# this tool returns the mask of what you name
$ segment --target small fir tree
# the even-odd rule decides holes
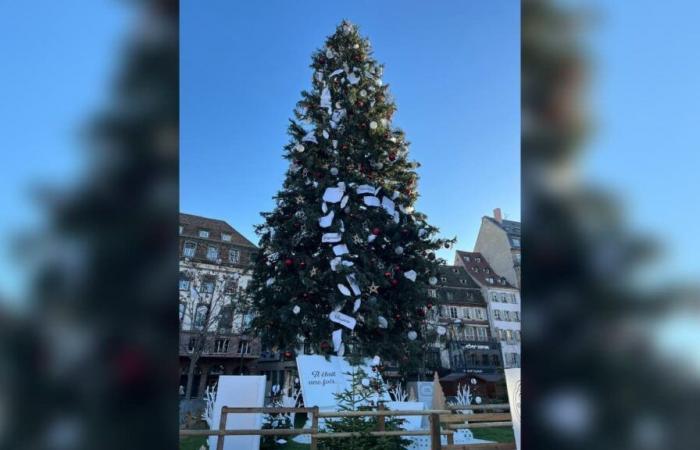
[[[313,56],[312,90],[303,92],[289,127],[290,141],[285,148],[285,157],[290,163],[282,189],[276,196],[277,207],[271,212],[262,214],[266,222],[257,227],[261,248],[250,287],[254,298],[256,313],[254,324],[268,345],[289,352],[305,343],[316,353],[325,355],[351,353],[357,363],[361,357],[379,355],[383,360],[399,362],[403,371],[412,371],[424,364],[426,335],[425,318],[428,287],[437,283],[437,266],[445,261],[436,257],[435,251],[442,246],[449,247],[453,241],[436,239],[437,229],[427,223],[426,216],[414,210],[418,164],[408,159],[408,144],[402,131],[392,126],[391,119],[396,107],[381,79],[383,68],[372,58],[369,41],[359,35],[355,26],[345,20]]]
[[[369,432],[378,430],[379,417],[344,417],[332,420],[326,420],[324,432],[358,432],[363,434],[349,438],[320,440],[319,448],[323,450],[402,450],[412,442],[399,436],[385,437],[372,437]],[[360,368],[356,366],[353,371],[345,374],[352,379],[350,387],[343,392],[335,395],[336,403],[339,411],[370,411],[374,410],[387,399],[387,393],[379,373],[375,372],[370,376]],[[384,431],[400,430],[404,420],[394,416],[384,416]]]

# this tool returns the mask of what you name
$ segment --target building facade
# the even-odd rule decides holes
[[[445,266],[440,268],[438,284],[427,293],[434,301],[428,311],[427,317],[434,327],[442,327],[445,333],[443,338],[434,344],[435,351],[439,356],[441,380],[448,396],[453,395],[457,385],[467,383],[470,378],[477,378],[486,383],[492,383],[501,380],[503,376],[500,344],[491,334],[487,306],[481,288],[469,276],[464,268],[459,266]]]
[[[254,370],[254,362],[260,355],[260,345],[258,340],[250,338],[246,333],[251,314],[245,288],[252,275],[252,265],[257,253],[257,247],[224,221],[181,213],[179,227],[179,286],[180,338],[179,353],[181,373],[181,395],[187,395],[188,378],[192,377],[189,390],[189,398],[201,397],[206,386],[215,383],[219,375],[250,373]],[[194,359],[195,367],[191,369],[190,364]]]
[[[510,285],[520,288],[521,282],[521,223],[503,219],[500,208],[496,208],[494,212],[494,217],[483,216],[475,245],[474,251],[482,254],[496,273],[506,279]]]
[[[520,367],[521,361],[521,310],[519,290],[510,284],[505,277],[499,275],[493,270],[484,256],[477,252],[467,252],[457,250],[455,260],[455,266],[460,266],[468,276],[480,289],[487,306],[488,322],[492,336],[500,342],[504,368]]]

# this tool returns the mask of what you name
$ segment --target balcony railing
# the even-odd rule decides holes
[[[205,334],[205,342],[201,356],[206,357],[235,358],[259,358],[261,351],[261,345],[259,340],[250,338],[243,335],[228,333],[212,333]],[[193,339],[202,339],[200,332],[180,331],[179,353],[182,357],[192,354],[194,344]]]

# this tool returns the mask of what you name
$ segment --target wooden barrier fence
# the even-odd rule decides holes
[[[397,436],[431,436],[431,450],[515,450],[515,443],[454,444],[454,430],[512,426],[511,413],[503,412],[472,414],[456,414],[455,411],[472,410],[470,411],[509,410],[509,404],[491,404],[489,405],[452,405],[440,410],[409,410],[401,411],[385,409],[382,405],[375,411],[337,411],[321,412],[318,407],[306,408],[235,407],[222,407],[219,428],[215,430],[180,430],[180,436],[218,436],[216,450],[223,450],[225,436],[245,435],[274,436],[293,436],[307,434],[311,436],[310,450],[318,450],[318,440],[327,439],[346,438],[367,435],[378,437]],[[311,428],[293,429],[253,429],[227,430],[227,415],[233,413],[241,414],[246,413],[279,414],[296,413],[310,414],[312,422]],[[318,432],[318,418],[363,417],[374,417],[378,417],[377,431],[367,433],[355,432]],[[406,430],[384,431],[384,420],[385,416],[429,416],[429,430]],[[441,435],[446,435],[447,445],[441,445]]]

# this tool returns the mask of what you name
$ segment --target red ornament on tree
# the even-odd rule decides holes
[[[381,232],[380,228],[376,227],[372,229],[372,233],[374,236],[378,236]]]
[[[320,344],[320,348],[324,351],[328,351],[330,348],[330,344],[326,341],[322,341]]]
[[[284,353],[284,357],[287,359],[291,359],[291,358],[293,355],[294,354],[290,351],[285,351]]]
[[[388,158],[390,161],[394,161],[396,158],[396,153],[392,153],[394,152],[390,153],[389,152]]]
[[[433,306],[432,303],[428,303],[427,306],[428,309],[432,309]]]
[[[394,287],[396,287],[399,283],[400,282],[396,279],[392,279],[391,281],[391,285]]]
[[[387,278],[391,278],[392,275],[391,272],[385,272],[384,275]]]
[[[302,269],[304,269],[306,267],[306,263],[303,261],[299,263],[299,267]]]
[[[294,263],[293,259],[289,258],[287,258],[284,263],[287,268],[288,266],[288,268],[292,267]]]

